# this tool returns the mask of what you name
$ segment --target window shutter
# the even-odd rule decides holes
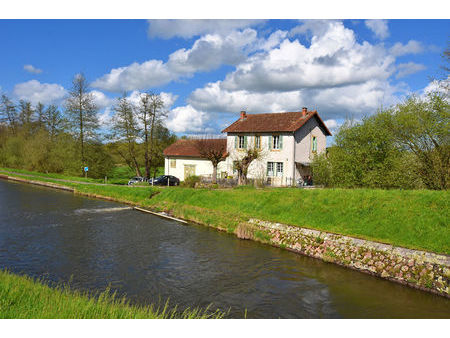
[[[271,136],[269,136],[269,150],[272,150],[273,146],[273,137]]]
[[[244,149],[247,149],[247,136],[244,136]]]
[[[279,135],[279,149],[282,149],[283,147],[283,135]]]
[[[239,148],[238,147],[238,136],[235,136],[235,149]]]

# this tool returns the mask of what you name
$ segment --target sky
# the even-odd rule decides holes
[[[0,91],[16,100],[22,99],[62,106],[76,74],[82,72],[87,78],[99,109],[99,117],[104,129],[108,127],[116,99],[126,93],[134,103],[138,101],[141,92],[150,91],[161,94],[168,113],[165,126],[178,135],[220,134],[221,130],[236,120],[241,110],[251,113],[266,113],[288,111],[301,111],[302,106],[317,111],[333,133],[347,118],[358,120],[396,103],[414,93],[420,95],[434,87],[432,79],[441,76],[439,66],[443,65],[442,53],[449,45],[450,20],[204,20],[0,20]]]

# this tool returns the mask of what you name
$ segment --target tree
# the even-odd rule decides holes
[[[19,120],[22,128],[28,135],[31,134],[32,130],[32,126],[33,120],[34,110],[30,102],[24,100],[20,100],[19,103]]]
[[[34,109],[37,115],[37,125],[38,129],[40,129],[44,127],[44,123],[45,107],[41,102],[37,102],[39,103],[35,106],[35,109]]]
[[[17,130],[18,116],[15,104],[5,95],[3,94],[1,98],[0,107],[0,122],[3,123],[7,124],[11,130],[13,134],[16,134]]]
[[[50,140],[53,142],[58,134],[64,132],[66,122],[60,111],[56,105],[49,105],[42,114],[41,118],[42,124],[48,132]]]
[[[202,157],[207,159],[211,162],[213,166],[212,183],[215,184],[217,183],[217,167],[220,162],[225,160],[226,156],[226,139],[220,139],[208,137],[205,137],[195,140],[195,145],[198,151]]]
[[[433,92],[428,94],[426,98],[420,98],[416,96],[411,96],[404,102],[396,106],[387,117],[386,124],[394,136],[397,144],[400,149],[410,152],[415,155],[419,168],[419,173],[425,185],[430,189],[448,189],[450,181],[450,107],[447,95],[439,92]]]
[[[261,158],[262,153],[261,150],[255,147],[251,147],[247,149],[246,150],[242,157],[234,161],[234,169],[236,169],[238,173],[238,184],[241,185],[246,185],[248,181],[247,179],[248,169],[250,165],[253,161],[258,159]]]
[[[139,118],[143,125],[144,151],[145,165],[146,177],[150,179],[150,169],[152,166],[152,161],[155,156],[154,145],[154,141],[155,131],[163,118],[167,116],[164,110],[164,103],[160,95],[151,92],[149,93],[143,93],[140,100],[138,112]]]
[[[112,133],[111,138],[119,142],[124,142],[127,146],[127,155],[118,147],[116,149],[117,151],[127,163],[130,168],[134,168],[137,176],[142,176],[137,158],[136,149],[136,141],[139,136],[139,131],[137,121],[135,115],[134,108],[127,98],[125,94],[120,98],[118,98],[117,104],[113,109],[115,113],[113,120]]]
[[[72,88],[69,93],[70,95],[66,102],[66,113],[68,117],[71,128],[78,136],[78,140],[80,147],[80,159],[82,167],[86,165],[85,149],[84,145],[87,139],[92,139],[96,137],[96,131],[99,125],[97,114],[98,109],[94,101],[94,97],[89,91],[89,85],[83,74],[81,73],[74,76],[72,83]]]

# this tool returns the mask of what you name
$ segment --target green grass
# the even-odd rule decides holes
[[[50,287],[43,282],[29,277],[16,275],[6,271],[0,271],[0,318],[5,319],[39,319],[54,318],[77,319],[120,319],[147,318],[151,319],[180,318],[223,318],[226,314],[218,311],[212,312],[207,309],[202,310],[198,308],[179,311],[175,308],[169,309],[168,301],[161,307],[152,306],[138,306],[132,305],[123,297],[119,298],[107,290],[96,295],[91,295],[85,292],[76,291],[64,286]]]
[[[409,248],[418,249],[439,253],[450,254],[450,220],[449,213],[450,191],[412,190],[348,189],[307,189],[285,188],[260,189],[248,188],[211,190],[176,187],[137,187],[133,188],[117,186],[95,186],[70,183],[64,185],[71,186],[82,193],[103,195],[157,210],[170,211],[176,216],[200,223],[219,227],[232,232],[240,221],[255,218],[352,236]]]

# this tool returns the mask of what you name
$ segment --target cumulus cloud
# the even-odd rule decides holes
[[[99,109],[102,109],[112,105],[114,103],[114,99],[108,97],[102,92],[96,90],[92,90],[90,93],[93,95],[94,101],[96,105]]]
[[[26,64],[28,65],[24,65],[23,69],[30,73],[35,74],[39,74],[43,72],[42,69],[37,68],[30,64]]]
[[[332,86],[342,86],[363,83],[371,79],[386,79],[392,74],[395,58],[387,54],[382,46],[372,45],[366,42],[361,44],[357,43],[353,31],[348,29],[340,22],[326,22],[327,31],[321,25],[318,35],[313,35],[309,49],[297,40],[292,41],[285,39],[278,47],[271,50],[267,53],[258,53],[248,58],[246,62],[239,65],[235,71],[227,75],[222,84],[223,88],[229,90],[243,89],[262,92],[273,91],[290,91],[302,88],[326,88]]]
[[[169,55],[169,60],[165,63],[160,60],[151,60],[141,63],[134,63],[128,66],[112,69],[109,74],[103,76],[93,82],[92,86],[105,90],[115,92],[138,90],[160,86],[183,77],[188,77],[197,72],[208,71],[218,68],[223,64],[235,65],[243,61],[246,56],[245,47],[257,42],[257,31],[250,29],[246,29],[243,31],[234,31],[225,36],[217,35],[207,35],[200,38],[196,41],[190,49],[180,49]]]
[[[396,57],[408,54],[417,54],[423,52],[424,49],[422,44],[419,42],[414,40],[410,40],[407,44],[403,44],[399,42],[395,43],[390,49],[391,56],[392,55]]]
[[[365,20],[365,24],[367,28],[368,28],[374,33],[376,37],[380,39],[384,39],[388,37],[389,35],[388,23],[387,20],[380,20],[376,19],[378,20]]]
[[[62,99],[66,96],[67,92],[61,85],[57,84],[41,83],[36,80],[32,80],[22,83],[16,84],[13,90],[13,94],[19,99],[27,100],[35,104],[39,102],[45,104],[60,103]]]
[[[210,114],[198,110],[189,105],[186,106],[178,107],[170,111],[166,122],[166,126],[173,132],[186,133],[210,133],[214,131],[213,129],[206,126],[209,119]]]
[[[182,20],[176,19],[178,20],[148,20],[149,25],[148,30],[148,35],[153,38],[157,37],[165,39],[169,39],[174,37],[189,38],[206,34],[217,34],[224,35],[238,29],[242,29],[260,24],[264,22],[264,20],[242,20],[238,19],[224,20],[200,19],[188,20],[190,19]]]
[[[415,63],[413,62],[410,62],[406,63],[402,63],[397,65],[397,70],[396,78],[399,79],[426,69],[425,65]]]

